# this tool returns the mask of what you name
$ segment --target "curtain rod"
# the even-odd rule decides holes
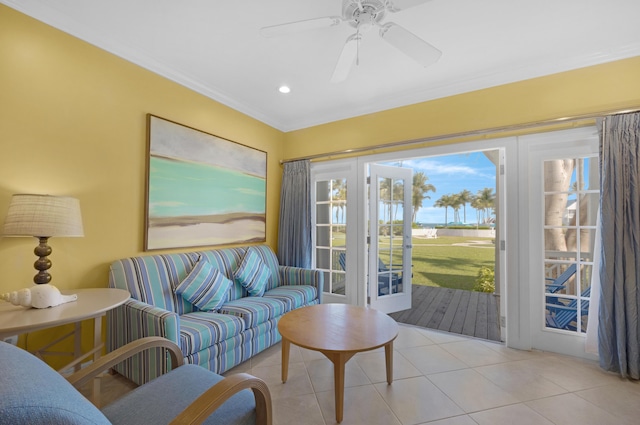
[[[604,116],[622,114],[627,113],[640,112],[640,107],[634,108],[589,114],[566,117],[498,127],[455,133],[405,141],[393,142],[371,146],[358,148],[348,149],[281,160],[280,164],[302,160],[310,160],[329,157],[339,155],[344,155],[356,153],[396,147],[404,147],[436,141],[441,141],[458,138],[474,136],[478,136],[522,130],[533,128],[551,126],[557,124],[567,123],[591,119],[603,118]]]

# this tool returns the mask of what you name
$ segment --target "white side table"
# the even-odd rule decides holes
[[[12,336],[67,324],[74,323],[76,327],[73,331],[32,352],[41,359],[43,355],[71,355],[74,359],[58,371],[62,372],[72,367],[78,370],[82,361],[93,355],[94,362],[99,358],[104,344],[102,340],[102,317],[110,310],[122,304],[130,298],[130,293],[126,290],[111,288],[94,288],[90,289],[60,290],[64,294],[77,294],[78,298],[76,301],[45,309],[26,308],[21,306],[15,306],[7,302],[0,301],[0,339]],[[86,353],[82,353],[81,342],[81,321],[94,318],[94,339],[93,348]],[[48,352],[47,349],[53,345],[71,336],[74,336],[74,351],[70,353]],[[95,381],[93,391],[94,404],[99,405],[99,381]]]

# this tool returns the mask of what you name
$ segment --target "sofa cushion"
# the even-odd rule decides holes
[[[280,316],[289,311],[286,302],[277,298],[253,297],[248,297],[228,302],[223,305],[220,309],[220,313],[232,315],[239,317],[244,321],[247,329],[258,325],[269,320]]]
[[[257,252],[250,247],[246,252],[244,257],[239,267],[234,273],[234,278],[246,289],[250,296],[254,296],[261,297],[264,293],[268,281],[271,273]]]
[[[213,268],[207,260],[200,257],[194,267],[181,283],[176,287],[176,293],[189,302],[195,305],[199,310],[208,311],[215,311],[226,301],[229,288],[232,282],[228,279],[217,269]]]
[[[245,323],[241,318],[234,315],[213,313],[214,312],[193,312],[180,317],[180,346],[185,357],[195,353],[240,334],[245,328]]]
[[[304,306],[317,299],[317,290],[314,286],[308,285],[287,285],[266,291],[263,297],[267,298],[272,297],[286,302],[288,310],[295,309]]]

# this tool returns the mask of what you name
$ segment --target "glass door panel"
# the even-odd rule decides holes
[[[345,288],[346,276],[345,261],[340,261],[346,256],[346,210],[347,182],[345,177],[336,179],[316,180],[315,185],[315,247],[316,267],[324,272],[324,291],[331,294],[345,296]]]
[[[370,165],[370,234],[369,257],[369,294],[371,306],[387,313],[411,308],[411,214],[412,170],[408,168]]]
[[[381,212],[378,222],[378,296],[402,293],[403,269],[403,251],[404,229],[403,208],[405,184],[405,180],[380,177],[378,182],[379,192],[379,207]]]
[[[544,282],[542,286],[544,294],[544,328],[573,333],[582,334],[586,333],[590,295],[591,272],[593,265],[593,250],[599,194],[596,157],[576,157],[574,158],[556,159],[544,161],[544,186]]]

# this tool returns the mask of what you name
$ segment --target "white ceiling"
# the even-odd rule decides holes
[[[373,112],[544,75],[640,55],[640,0],[432,0],[410,9],[386,15],[384,22],[396,22],[444,52],[436,65],[424,68],[380,40],[375,30],[365,34],[361,43],[358,65],[344,82],[335,85],[329,81],[345,40],[355,30],[347,24],[275,38],[263,38],[258,31],[261,27],[311,18],[341,15],[342,0],[188,0],[0,0],[0,2],[179,83],[283,131],[289,131]],[[280,94],[277,89],[283,83],[293,90],[287,95]]]

